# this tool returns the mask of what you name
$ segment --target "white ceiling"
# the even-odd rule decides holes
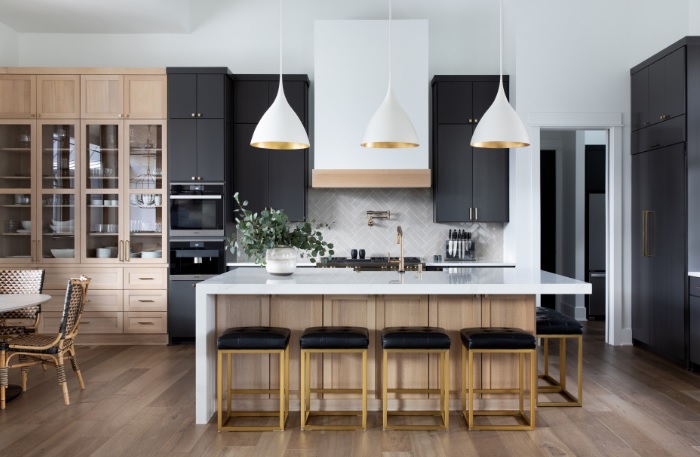
[[[93,33],[116,34],[168,33],[190,33],[190,0],[0,0],[0,22],[20,33]]]

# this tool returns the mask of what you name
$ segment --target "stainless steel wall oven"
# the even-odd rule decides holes
[[[169,216],[171,237],[216,237],[223,238],[225,234],[225,220],[224,183],[170,183],[170,209]]]

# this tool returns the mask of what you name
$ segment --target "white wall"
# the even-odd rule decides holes
[[[19,65],[19,49],[18,42],[19,36],[14,30],[0,23],[0,66],[15,66]]]
[[[526,124],[534,113],[622,113],[626,123],[629,118],[629,68],[690,32],[700,34],[698,0],[581,0],[577,1],[545,0],[504,0],[504,72],[512,75],[511,98]],[[277,0],[198,0],[193,3],[192,33],[188,35],[139,35],[133,36],[24,34],[19,37],[19,66],[173,66],[224,65],[239,73],[275,73],[278,65]],[[498,2],[491,0],[394,0],[394,18],[399,19],[429,19],[430,74],[493,74],[498,72]],[[388,5],[374,0],[286,0],[285,5],[285,72],[313,74],[313,22],[318,19],[387,19]],[[505,258],[517,260],[518,266],[537,266],[532,244],[538,223],[535,218],[533,154],[527,148],[511,152],[511,217],[505,233]],[[625,127],[623,144],[624,236],[630,238],[630,188],[629,128]],[[623,323],[629,327],[630,252],[628,243],[624,248]]]

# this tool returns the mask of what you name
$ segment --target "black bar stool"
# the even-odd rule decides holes
[[[217,340],[217,394],[218,430],[237,431],[261,431],[284,430],[286,420],[288,416],[289,406],[289,341],[291,332],[288,328],[268,327],[236,327],[225,330]],[[279,389],[232,389],[232,358],[233,354],[275,354],[279,356]],[[279,393],[279,411],[232,411],[232,395],[249,394],[274,394]],[[231,417],[271,417],[279,415],[279,426],[226,425]],[[227,365],[226,392],[227,406],[225,416],[223,410],[224,388],[224,354],[227,358]]]
[[[557,393],[563,397],[565,401],[540,401],[538,396],[538,406],[582,406],[582,368],[583,344],[582,339],[583,327],[580,322],[553,309],[538,307],[536,314],[536,337],[542,339],[543,351],[543,373],[538,375],[538,378],[544,380],[548,385],[538,385],[538,393]],[[577,375],[577,396],[567,390],[566,382],[567,364],[566,346],[567,340],[576,340],[578,350]],[[554,379],[549,373],[550,362],[549,357],[549,343],[551,339],[559,341],[559,380]]]
[[[383,364],[382,380],[383,386],[382,398],[383,424],[383,430],[447,430],[449,423],[449,359],[450,337],[444,329],[436,327],[389,327],[382,330]],[[440,355],[438,382],[439,382],[439,389],[424,389],[388,388],[388,357],[390,353],[435,353]],[[404,394],[409,393],[440,393],[439,409],[434,411],[388,411],[388,393]],[[442,421],[441,425],[389,425],[388,420],[388,415],[409,415],[416,416],[423,415],[440,416]]]
[[[537,400],[536,351],[536,340],[535,336],[520,329],[503,327],[480,327],[462,329],[460,333],[462,344],[461,379],[461,387],[462,413],[470,430],[533,430],[535,426],[535,411]],[[475,388],[474,373],[474,356],[481,354],[518,354],[518,389]],[[512,394],[517,392],[519,408],[515,410],[476,410],[474,404],[474,394]],[[516,416],[522,422],[514,425],[479,425],[474,423],[474,416]],[[530,401],[529,416],[525,414],[524,405],[524,358],[526,354],[530,356]],[[482,395],[482,402],[486,400]]]
[[[340,327],[325,326],[307,328],[300,337],[301,358],[300,376],[301,380],[300,393],[301,430],[366,430],[367,414],[367,351],[369,344],[369,333],[367,328],[359,327]],[[360,354],[362,361],[362,389],[324,388],[311,388],[310,376],[311,354],[333,354]],[[362,407],[360,411],[311,411],[310,393],[332,394],[347,393],[361,394]],[[318,425],[309,423],[310,416],[339,416],[337,415],[356,416],[361,416],[361,423],[357,425]]]

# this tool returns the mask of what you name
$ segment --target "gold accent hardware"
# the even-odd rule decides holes
[[[474,123],[478,123],[479,121],[478,117],[477,119],[476,117],[474,120]]]
[[[138,301],[142,303],[152,303],[155,301],[153,300],[149,300],[139,299]]]
[[[475,121],[471,118],[469,118],[468,123],[470,123],[470,124],[474,122]]]
[[[475,207],[475,220],[478,220],[478,207]]]
[[[131,241],[127,240],[125,242],[125,252],[124,250],[125,261],[130,261],[130,242]]]
[[[153,280],[155,279],[151,277],[149,278],[141,278],[141,277],[137,279],[142,280]]]
[[[191,113],[191,117],[196,117],[196,113]]]
[[[376,211],[370,210],[366,212],[368,216],[368,226],[371,227],[375,224],[374,220],[375,218],[379,219],[383,219],[390,220],[390,211]]]
[[[145,322],[139,321],[138,324],[141,325],[155,325],[155,323],[153,322]]]
[[[472,207],[470,207],[469,210],[469,220],[473,220],[472,213]]]

